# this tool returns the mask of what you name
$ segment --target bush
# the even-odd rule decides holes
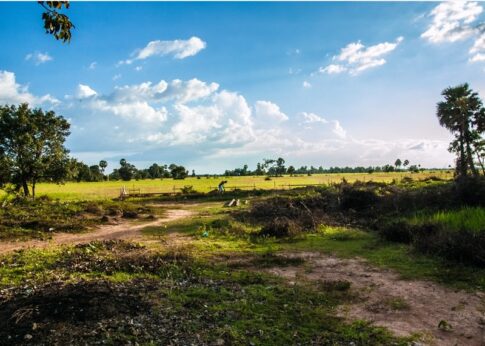
[[[386,240],[404,243],[411,243],[416,250],[425,254],[436,255],[454,261],[481,266],[485,266],[485,228],[481,231],[475,231],[466,229],[458,230],[453,230],[445,227],[437,223],[429,222],[418,224],[411,224],[405,221],[394,221],[386,224],[378,230],[380,236]]]
[[[192,185],[185,185],[185,186],[181,188],[182,195],[183,194],[191,194],[196,193],[196,191],[193,187]]]
[[[302,228],[295,222],[291,220],[286,217],[282,216],[283,217],[278,217],[274,218],[271,222],[264,226],[258,233],[259,236],[272,237],[282,238],[283,237],[292,237],[297,235],[302,232]]]
[[[378,227],[378,231],[380,236],[384,239],[389,241],[410,244],[413,240],[413,226],[409,224],[409,223],[405,221],[401,220],[397,221],[386,222],[379,226]]]
[[[466,178],[461,178],[457,180],[454,185],[454,193],[459,203],[471,206],[485,206],[485,177],[480,177],[472,178],[471,176]]]
[[[359,211],[365,210],[370,208],[376,205],[378,198],[374,191],[372,190],[355,189],[354,187],[350,186],[345,186],[342,190],[341,202],[340,207],[345,210],[353,209]]]
[[[445,229],[434,224],[425,224],[418,227],[414,233],[413,245],[419,252],[437,255],[450,260],[481,266],[485,266],[485,229],[479,232],[467,230],[456,231]]]

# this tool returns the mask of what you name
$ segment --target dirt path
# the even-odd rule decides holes
[[[355,259],[343,259],[311,252],[303,253],[287,253],[283,255],[290,257],[303,257],[306,261],[306,265],[298,267],[277,267],[269,269],[269,272],[288,279],[292,282],[297,282],[300,278],[315,281],[329,281],[344,280],[351,283],[351,291],[358,296],[356,300],[340,308],[338,314],[350,321],[361,319],[371,321],[377,325],[386,327],[397,335],[404,336],[414,333],[422,333],[424,345],[452,346],[457,345],[481,346],[485,345],[485,295],[481,292],[471,293],[450,289],[431,282],[400,279],[399,275],[389,270],[373,267],[363,260]],[[437,325],[443,320],[453,328],[448,331],[440,330]]]
[[[98,227],[92,231],[83,233],[55,233],[51,239],[47,241],[37,240],[33,240],[18,242],[0,242],[0,254],[2,254],[16,250],[31,248],[45,248],[54,245],[73,244],[84,243],[96,240],[107,240],[118,239],[140,241],[143,237],[140,231],[147,227],[159,226],[165,223],[192,216],[193,212],[189,210],[179,209],[170,209],[166,211],[166,216],[153,221],[140,223],[139,221],[136,223],[126,221],[113,225],[103,225]]]

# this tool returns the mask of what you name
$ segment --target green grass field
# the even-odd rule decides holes
[[[61,185],[49,183],[43,183],[36,185],[37,196],[46,195],[54,199],[69,200],[97,200],[118,197],[123,186],[129,191],[144,193],[171,192],[180,192],[180,188],[191,185],[197,192],[208,192],[216,188],[221,180],[227,180],[226,189],[240,188],[244,190],[259,189],[287,189],[306,185],[339,183],[344,177],[348,182],[361,181],[390,182],[395,179],[399,181],[405,177],[411,177],[416,180],[421,180],[431,176],[436,176],[443,179],[449,179],[453,175],[447,171],[425,171],[420,173],[399,172],[385,173],[374,173],[316,174],[309,176],[305,175],[280,177],[265,181],[265,176],[219,177],[200,178],[190,177],[184,180],[162,179],[133,180],[128,182],[121,181],[99,182],[69,182]],[[0,190],[0,196],[4,193]]]

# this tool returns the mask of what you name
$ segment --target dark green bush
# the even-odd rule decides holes
[[[283,216],[284,217],[277,217],[263,227],[258,233],[259,236],[271,237],[275,237],[279,238],[296,236],[302,232],[302,228],[295,222]]]
[[[391,221],[385,222],[378,226],[378,231],[381,237],[386,240],[394,242],[397,242],[409,244],[413,242],[413,227],[406,221],[399,220],[397,221]]]
[[[476,232],[468,230],[455,231],[442,228],[432,224],[418,226],[414,233],[413,240],[413,244],[416,249],[423,253],[437,255],[450,260],[481,266],[485,266],[485,229],[480,232]]]
[[[341,198],[341,208],[344,210],[355,209],[353,210],[360,211],[365,210],[375,206],[378,200],[376,193],[372,190],[362,189],[357,189],[351,186],[346,186],[342,189]]]

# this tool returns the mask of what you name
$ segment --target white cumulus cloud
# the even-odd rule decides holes
[[[183,59],[197,54],[207,46],[206,42],[195,36],[194,36],[186,40],[181,40],[163,41],[159,40],[151,41],[143,48],[134,51],[131,58],[120,62],[120,64],[130,64],[138,60],[143,60],[153,56],[165,56],[169,55],[174,57],[176,59]]]
[[[326,124],[329,122],[324,118],[314,113],[308,112],[302,112],[300,113],[303,119],[305,124],[319,123]]]
[[[77,89],[76,96],[77,98],[82,99],[97,95],[97,92],[87,85],[79,84]]]
[[[277,121],[286,121],[288,120],[288,116],[280,110],[279,106],[276,104],[269,101],[265,101],[261,100],[262,101],[257,101],[255,104],[255,112],[258,117],[266,118],[267,117]]]
[[[385,42],[370,46],[367,47],[359,41],[351,43],[341,49],[341,51],[339,55],[333,57],[333,60],[337,62],[324,67],[320,67],[319,72],[329,74],[337,74],[345,72],[348,72],[352,75],[356,75],[368,69],[383,65],[387,62],[383,57],[396,49],[399,44],[403,41],[403,36],[397,38],[395,42]]]
[[[319,72],[321,73],[334,74],[338,74],[344,72],[346,72],[348,69],[344,66],[336,64],[331,64],[325,67],[320,67]]]
[[[447,1],[441,3],[433,9],[429,15],[433,18],[432,22],[424,33],[420,36],[432,43],[453,42],[465,39],[473,35],[475,31],[475,29],[469,25],[482,13],[483,9],[477,2],[459,1]]]
[[[449,43],[471,39],[475,42],[469,50],[470,57],[469,62],[485,62],[485,25],[483,22],[478,24],[476,22],[483,11],[483,7],[477,2],[459,1],[449,1],[438,4],[428,15],[432,17],[432,21],[425,32],[420,37],[434,44]]]
[[[0,103],[5,104],[17,104],[26,102],[30,104],[35,106],[43,104],[56,104],[60,103],[60,101],[48,94],[41,96],[36,96],[30,93],[27,86],[23,86],[17,83],[15,75],[13,72],[5,71],[0,71]]]

